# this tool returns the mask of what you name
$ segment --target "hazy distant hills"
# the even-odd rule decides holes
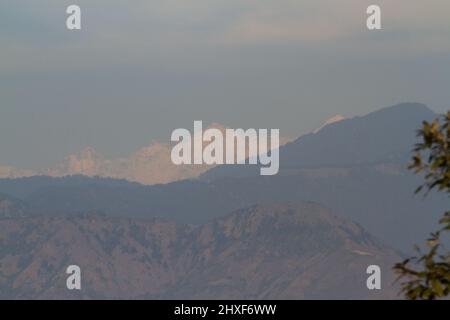
[[[414,103],[404,103],[376,111],[365,116],[346,119],[339,118],[339,121],[333,122],[325,126],[318,131],[302,136],[296,140],[280,148],[280,167],[285,170],[310,168],[347,167],[370,165],[385,163],[402,165],[406,167],[411,157],[411,151],[416,141],[416,132],[424,120],[430,120],[435,118],[436,114],[422,104]],[[250,175],[255,175],[260,171],[254,166],[241,167],[235,166],[221,166],[210,170],[201,177],[205,179]]]
[[[63,162],[58,165],[43,172],[44,175],[56,177],[61,177],[73,175],[80,175],[106,177],[121,179],[125,179],[146,184],[157,184],[198,177],[202,173],[213,167],[205,165],[185,165],[177,166],[173,164],[170,157],[172,145],[168,144],[154,143],[148,147],[142,148],[128,157],[110,160],[105,158],[100,154],[91,148],[87,148],[76,154],[68,156]]]
[[[412,147],[416,141],[416,132],[424,120],[433,120],[437,115],[422,104],[406,103],[382,109],[364,116],[347,119],[328,125],[316,133],[301,137],[289,145],[281,149],[281,166],[286,168],[311,167],[343,167],[382,163],[398,163],[403,165],[409,161]]]
[[[213,167],[206,165],[183,165],[177,166],[173,164],[170,157],[172,145],[168,144],[154,143],[151,145],[141,149],[127,157],[122,158],[110,159],[106,158],[94,149],[89,147],[84,149],[78,153],[69,155],[60,163],[55,166],[48,169],[35,171],[29,170],[22,170],[9,166],[0,166],[0,178],[20,178],[37,176],[66,177],[64,176],[83,175],[93,177],[106,177],[118,179],[125,179],[146,184],[153,184],[166,183],[191,178],[195,178]]]
[[[155,142],[149,146],[142,148],[128,156],[120,158],[108,159],[91,147],[86,148],[79,152],[68,156],[60,163],[50,168],[36,171],[28,170],[22,170],[9,166],[0,166],[0,178],[16,178],[37,176],[41,175],[55,177],[61,177],[77,175],[83,175],[91,177],[105,177],[119,179],[124,179],[149,185],[167,183],[187,179],[196,178],[207,171],[214,167],[214,165],[173,165],[171,158],[172,143],[161,143]],[[223,131],[227,128],[217,123],[213,123],[204,130],[214,128]],[[282,136],[280,143],[282,145],[293,140]]]
[[[177,166],[172,163],[170,155],[171,155],[172,143],[161,143],[155,142],[149,146],[142,148],[126,157],[120,158],[108,159],[91,147],[86,148],[77,153],[69,155],[60,163],[52,167],[46,169],[34,171],[30,170],[22,170],[9,166],[0,166],[0,178],[18,178],[38,176],[42,175],[54,177],[61,177],[77,175],[83,175],[93,177],[105,177],[119,179],[124,179],[150,185],[155,184],[165,183],[197,177],[214,166],[204,165],[183,165]],[[220,130],[226,129],[219,124],[212,124],[209,128],[213,127]]]
[[[415,131],[423,120],[435,116],[426,106],[415,104],[404,104],[384,109],[363,117],[339,121],[329,125],[316,133],[302,137],[281,149],[281,170],[278,175],[270,177],[255,176],[249,167],[214,169],[201,180],[188,180],[161,185],[145,186],[120,180],[78,177],[54,178],[39,177],[0,180],[0,193],[8,194],[26,202],[35,214],[66,215],[90,212],[99,212],[116,217],[161,217],[183,223],[201,224],[237,209],[258,203],[301,201],[314,201],[332,209],[335,214],[359,223],[370,232],[392,246],[406,251],[426,237],[443,211],[448,209],[448,198],[444,195],[432,195],[426,199],[420,196],[414,196],[414,189],[423,181],[405,168],[414,142]],[[295,165],[286,155],[296,158],[300,165]],[[322,144],[328,145],[330,149],[318,147]],[[359,142],[362,136],[367,145]],[[313,159],[317,160],[317,166],[313,166]],[[347,152],[339,153],[340,147]],[[365,152],[371,153],[372,158],[368,157]]]
[[[10,166],[0,165],[0,178],[10,178],[15,179],[13,178],[27,177],[35,175],[36,173],[30,170],[23,170]]]
[[[420,196],[413,196],[414,188],[421,181],[404,171],[390,173],[389,169],[365,167],[341,172],[332,171],[327,174],[323,172],[305,171],[291,175],[268,178],[255,177],[226,179],[211,182],[187,181],[158,186],[140,186],[123,182],[115,186],[98,179],[77,177],[84,183],[68,183],[64,187],[64,181],[34,190],[23,199],[32,210],[33,214],[50,215],[74,215],[87,212],[97,212],[112,216],[136,218],[161,217],[184,223],[203,223],[215,217],[221,216],[233,210],[257,203],[300,201],[316,201],[332,209],[338,215],[355,221],[393,247],[407,250],[426,237],[440,214],[448,207],[448,198],[444,195],[424,199]],[[0,193],[8,189],[8,184],[4,180],[0,182]],[[21,181],[26,184],[28,179]]]
[[[125,298],[240,299],[306,299],[321,298],[362,299],[395,298],[398,291],[392,287],[391,266],[401,258],[393,251],[380,243],[358,225],[333,216],[325,209],[314,203],[300,203],[287,205],[252,206],[196,227],[161,220],[110,218],[91,215],[72,217],[33,217],[18,219],[0,218],[0,298],[18,299]],[[78,264],[82,270],[82,291],[68,291],[65,286],[66,277],[65,268],[70,264]],[[381,291],[369,291],[366,287],[366,267],[371,264],[381,265],[383,272]]]
[[[425,239],[440,215],[448,208],[448,196],[432,194],[426,199],[413,194],[422,179],[407,170],[406,166],[415,140],[415,132],[423,120],[434,118],[435,114],[421,104],[401,104],[361,117],[332,121],[313,133],[303,136],[280,149],[281,171],[276,176],[260,176],[256,167],[241,166],[213,168],[198,179],[148,186],[122,179],[94,178],[78,175],[66,177],[36,176],[16,179],[0,179],[0,296],[7,298],[221,298],[225,299],[268,298],[393,298],[398,290],[388,287],[392,281],[391,266],[402,259],[391,248],[407,251]],[[65,290],[65,266],[78,263],[83,269],[84,288],[79,294]],[[377,264],[383,267],[383,291],[376,293],[365,288],[365,268],[371,264]],[[90,160],[80,168],[104,170],[92,164],[104,162],[91,150],[81,158]]]

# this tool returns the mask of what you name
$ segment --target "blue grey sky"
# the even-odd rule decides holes
[[[90,146],[109,157],[123,156],[149,144],[154,140],[167,141],[174,128],[192,128],[194,120],[217,122],[236,128],[280,128],[282,135],[291,136],[312,130],[328,118],[338,113],[347,116],[361,115],[383,107],[406,101],[423,102],[437,112],[447,110],[450,104],[450,2],[446,0],[400,0],[392,1],[340,0],[171,0],[151,1],[87,0],[69,1],[39,0],[1,0],[0,8],[0,164],[32,169],[47,167],[59,161],[66,155]],[[68,31],[65,26],[66,6],[77,3],[82,9],[82,31]],[[365,24],[367,6],[375,3],[381,5],[383,30],[367,31]]]

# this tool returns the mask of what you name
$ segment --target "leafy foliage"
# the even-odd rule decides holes
[[[408,299],[423,299],[430,300],[444,297],[450,295],[450,254],[443,245],[442,237],[450,231],[450,211],[447,211],[439,222],[441,228],[432,234],[425,245],[428,251],[424,252],[417,246],[418,256],[407,259],[401,263],[396,264],[394,268],[401,278],[406,279],[402,284],[402,291]],[[434,189],[445,192],[450,193],[450,111],[445,115],[430,123],[425,121],[422,127],[418,132],[418,136],[422,141],[415,146],[415,155],[409,168],[419,174],[424,174],[425,183],[416,189],[416,194],[425,189],[427,194]]]

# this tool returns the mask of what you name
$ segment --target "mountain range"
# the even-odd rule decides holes
[[[391,286],[394,279],[391,267],[426,238],[443,212],[448,210],[448,196],[432,193],[426,198],[414,195],[414,190],[424,180],[407,169],[417,130],[423,120],[430,120],[438,116],[422,104],[406,103],[379,110],[368,115],[330,122],[319,130],[302,136],[280,148],[280,173],[274,176],[260,176],[258,166],[220,166],[209,169],[198,177],[164,184],[146,185],[122,179],[76,175],[60,177],[37,176],[0,180],[0,293],[6,298],[152,298],[267,299],[328,298],[359,299],[395,298],[398,289]],[[79,264],[85,272],[85,289],[74,293],[64,289],[65,274],[63,269],[69,264]],[[383,291],[369,291],[365,286],[365,268],[372,263],[383,267]]]
[[[314,203],[299,203],[247,207],[200,226],[180,225],[173,222],[154,219],[109,218],[96,215],[86,215],[74,217],[31,217],[18,219],[0,218],[0,298],[14,299],[248,299],[376,299],[397,297],[398,288],[393,285],[394,277],[390,267],[400,258],[397,253],[382,244],[356,224],[337,218],[327,210]],[[82,291],[67,291],[65,269],[70,264],[77,264],[82,270]],[[383,269],[382,290],[369,291],[366,286],[366,267],[372,264],[379,265]]]
[[[60,163],[50,168],[36,171],[18,169],[11,166],[0,166],[0,178],[16,178],[38,176],[65,177],[65,176],[82,175],[93,177],[106,177],[118,179],[123,179],[148,185],[157,184],[162,184],[187,179],[197,178],[202,174],[214,167],[214,165],[173,165],[171,158],[172,143],[163,143],[155,142],[150,145],[139,150],[126,157],[110,159],[106,158],[92,147],[88,147],[77,153],[69,155]],[[213,128],[225,131],[226,127],[217,123],[213,123],[204,130]],[[293,139],[282,137],[280,139],[280,145],[286,144]]]
[[[37,177],[18,179],[0,179],[0,192],[25,201],[35,214],[57,215],[62,214],[77,214],[87,212],[101,212],[110,216],[122,216],[142,218],[155,217],[171,219],[180,223],[201,224],[235,210],[258,203],[301,201],[314,201],[332,209],[338,216],[358,222],[370,232],[394,248],[409,251],[419,240],[427,237],[429,231],[434,229],[438,217],[447,209],[448,199],[445,195],[433,194],[426,198],[414,195],[414,190],[423,180],[406,169],[415,139],[415,131],[422,121],[434,118],[435,114],[422,104],[403,104],[380,110],[366,116],[344,120],[328,125],[318,132],[303,136],[280,148],[280,174],[270,177],[259,176],[258,166],[224,166],[213,168],[198,179],[180,181],[162,185],[145,186],[121,180],[99,178],[71,177],[59,178]]]

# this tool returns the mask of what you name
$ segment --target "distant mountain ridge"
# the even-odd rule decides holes
[[[325,127],[334,123],[336,123],[346,119],[345,117],[340,114],[338,114],[334,116],[325,121],[321,126],[314,130],[313,131],[312,133],[316,133],[323,129]]]
[[[268,177],[259,175],[253,167],[239,166],[213,169],[201,178],[149,186],[118,179],[80,176],[58,177],[37,176],[17,179],[0,179],[0,294],[0,298],[22,299],[27,298],[144,298],[290,299],[356,299],[397,298],[398,289],[390,287],[394,279],[391,270],[393,263],[403,260],[395,250],[410,251],[414,244],[426,237],[443,211],[448,209],[448,197],[434,194],[425,199],[412,195],[422,179],[405,168],[415,141],[414,133],[422,121],[436,117],[428,108],[418,104],[407,104],[384,109],[366,116],[342,120],[332,123],[281,148],[281,169],[278,175]],[[83,268],[86,283],[82,293],[66,291],[64,266],[75,261]],[[383,272],[383,290],[379,292],[367,291],[365,267],[372,264],[381,265]],[[392,137],[395,131],[407,131]]]
[[[47,169],[35,171],[29,170],[20,170],[16,168],[8,166],[0,166],[0,178],[16,178],[37,176],[41,175],[55,177],[61,177],[77,175],[83,175],[93,177],[103,177],[119,179],[124,179],[145,184],[156,184],[167,183],[180,180],[198,177],[202,173],[214,167],[210,165],[174,165],[171,160],[171,156],[172,144],[155,142],[150,145],[140,149],[127,157],[111,159],[107,159],[93,148],[88,147],[75,154],[69,155],[60,163],[53,167]],[[226,130],[221,124],[214,123],[211,126],[220,130]]]
[[[10,179],[25,177],[29,177],[35,175],[36,173],[31,170],[23,170],[10,166],[0,165],[0,178],[12,178]]]
[[[287,167],[307,167],[343,166],[371,164],[385,162],[406,164],[409,160],[412,148],[416,140],[416,132],[423,120],[433,120],[437,115],[423,104],[413,103],[405,103],[381,109],[362,117],[355,117],[330,124],[315,134],[301,137],[281,150],[281,165]]]
[[[75,175],[80,175],[106,177],[121,179],[148,184],[154,184],[167,183],[179,180],[194,178],[211,168],[213,166],[199,165],[185,165],[177,166],[173,164],[170,157],[171,151],[171,144],[152,143],[152,145],[142,148],[128,157],[109,160],[105,158],[92,148],[86,148],[79,153],[68,156],[63,162],[54,167],[42,172],[42,174],[54,177],[61,177]]]
[[[86,212],[101,212],[109,216],[124,217],[158,217],[191,224],[201,224],[239,208],[259,203],[295,201],[314,201],[332,209],[338,216],[355,221],[394,248],[410,251],[418,239],[424,239],[435,227],[434,223],[448,207],[448,197],[432,194],[425,199],[413,194],[422,179],[405,169],[415,140],[415,131],[423,121],[436,115],[420,104],[408,104],[383,109],[364,117],[344,120],[327,126],[315,134],[300,138],[281,148],[281,169],[278,175],[271,177],[261,177],[257,167],[248,166],[220,167],[213,169],[200,179],[180,181],[163,185],[144,186],[121,180],[79,177],[54,178],[42,177],[0,180],[0,193],[8,194],[25,202],[33,209],[33,214],[58,216],[63,215],[73,215]],[[373,159],[362,156],[352,159],[352,154],[374,146]],[[346,147],[350,153],[338,154],[339,148],[325,149],[316,146],[322,143],[331,144]],[[362,136],[369,146],[353,149],[347,137],[357,141]],[[321,165],[313,166],[311,161],[327,152],[332,155],[327,155]],[[390,138],[396,124],[399,131],[404,129],[408,132],[399,134],[399,138]],[[285,156],[290,153],[298,159],[298,164],[290,162]],[[385,118],[402,119],[399,124],[392,120],[386,122]],[[400,153],[393,152],[398,145]],[[385,127],[386,133],[379,133]],[[382,128],[377,131],[372,128]]]
[[[140,149],[128,156],[121,158],[107,159],[93,148],[88,147],[77,153],[69,155],[60,163],[50,168],[36,171],[28,170],[20,170],[16,168],[8,166],[0,166],[0,178],[12,178],[29,177],[42,175],[54,177],[61,177],[77,175],[83,175],[91,177],[103,177],[128,180],[132,182],[137,182],[148,185],[159,184],[163,184],[186,179],[197,178],[203,173],[214,167],[214,165],[174,165],[171,159],[172,143],[163,143],[155,142],[150,145]],[[204,130],[213,128],[225,131],[226,127],[217,123],[213,123]],[[282,145],[292,140],[282,136],[279,142]]]
[[[72,217],[44,217],[20,219],[14,218],[0,219],[0,267],[0,298],[9,299],[254,299],[376,299],[397,297],[398,288],[393,287],[392,264],[400,258],[395,252],[382,244],[356,224],[335,217],[327,210],[314,203],[252,205],[198,227],[177,224],[168,221],[102,217],[95,215]],[[83,279],[81,292],[66,290],[66,266],[74,263],[81,267]],[[381,291],[371,291],[366,288],[366,267],[371,264],[379,265],[384,269]]]
[[[342,167],[371,165],[385,163],[392,163],[406,165],[411,157],[411,152],[416,140],[416,132],[424,120],[433,120],[437,115],[424,104],[414,103],[403,103],[393,106],[384,108],[364,116],[350,118],[333,121],[316,132],[304,135],[292,142],[280,147],[280,170],[298,168]],[[218,166],[201,175],[201,178],[209,180],[224,177],[235,177],[257,174],[257,166],[240,167],[236,166]]]

